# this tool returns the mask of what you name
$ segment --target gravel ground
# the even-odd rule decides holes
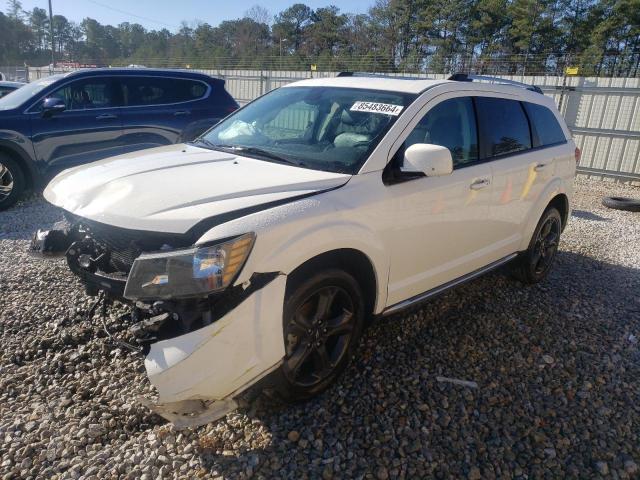
[[[261,396],[250,405],[216,423],[180,433],[135,402],[138,395],[152,395],[140,357],[111,343],[97,318],[90,322],[85,317],[92,302],[62,261],[40,262],[25,255],[29,235],[36,227],[57,220],[60,213],[35,195],[0,216],[0,478],[107,478],[121,476],[128,478],[417,478],[640,478],[640,214],[610,210],[600,206],[601,196],[615,194],[640,197],[640,189],[580,179],[577,183],[575,211],[563,238],[557,263],[547,282],[527,288],[500,272],[473,281],[408,315],[377,321],[366,333],[357,358],[338,384],[310,403],[293,406],[278,405]],[[126,339],[126,325],[117,319],[125,310],[114,309],[108,320],[108,329]],[[476,383],[460,384],[443,381],[442,376]]]

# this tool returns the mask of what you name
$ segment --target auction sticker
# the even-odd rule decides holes
[[[356,101],[350,109],[352,111],[365,112],[386,114],[387,115],[398,116],[402,110],[404,106],[382,103],[368,102],[360,101]]]

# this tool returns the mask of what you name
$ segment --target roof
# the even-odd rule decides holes
[[[511,84],[501,83],[497,77],[493,83],[491,77],[477,77],[485,81],[467,81],[402,77],[387,76],[367,74],[361,75],[355,75],[307,79],[286,85],[285,87],[294,86],[319,86],[353,88],[359,88],[415,94],[419,94],[432,87],[440,85],[449,85],[452,90],[474,90],[480,92],[496,92],[511,95],[516,95],[521,98],[536,103],[545,103],[550,98],[529,89],[527,85],[515,83]]]
[[[374,76],[352,76],[316,78],[299,81],[286,86],[328,86],[348,88],[364,88],[376,90],[410,93],[416,94],[436,85],[447,83],[447,80],[417,79],[408,79],[405,77],[400,77],[396,78],[392,77]]]

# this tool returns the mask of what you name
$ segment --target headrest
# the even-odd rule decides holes
[[[357,125],[363,123],[367,118],[369,114],[365,112],[356,112],[348,110],[343,110],[341,117],[341,123],[348,125]]]

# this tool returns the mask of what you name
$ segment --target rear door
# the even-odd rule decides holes
[[[126,142],[131,150],[171,144],[191,140],[215,123],[210,117],[211,113],[205,101],[211,93],[212,87],[203,81],[192,79],[145,75],[121,77],[125,107],[123,111],[123,124],[126,136]]]
[[[41,102],[30,109],[30,119],[32,128],[34,149],[38,160],[47,163],[47,169],[58,170],[82,163],[87,163],[122,153],[122,138],[123,134],[121,114],[121,99],[116,81],[109,77],[90,77],[69,82],[46,96],[62,98],[66,105],[66,110],[47,117],[41,114]]]
[[[491,227],[494,261],[517,251],[522,239],[522,226],[536,201],[553,175],[554,164],[543,151],[535,148],[531,130],[523,104],[517,98],[479,97],[475,98],[481,135],[481,155],[491,166],[494,184],[490,205],[488,223]]]

